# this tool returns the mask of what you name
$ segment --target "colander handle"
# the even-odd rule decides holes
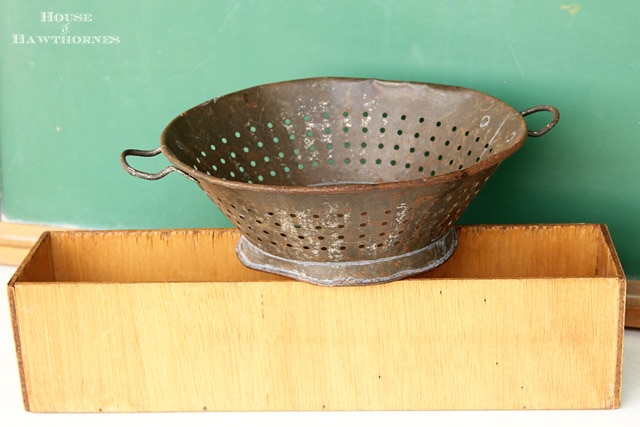
[[[552,112],[553,116],[552,120],[545,126],[539,130],[535,131],[528,130],[528,136],[533,137],[538,137],[544,135],[556,125],[560,118],[560,114],[557,108],[549,105],[542,105],[540,106],[536,106],[523,111],[520,114],[524,117],[537,112],[543,111]]]
[[[120,157],[121,163],[126,172],[135,177],[147,180],[157,180],[162,178],[174,171],[179,173],[191,180],[197,182],[193,177],[173,166],[169,166],[156,173],[149,173],[140,171],[134,168],[128,163],[126,158],[129,156],[148,157],[153,157],[161,153],[161,147],[151,150],[127,149],[122,152]]]

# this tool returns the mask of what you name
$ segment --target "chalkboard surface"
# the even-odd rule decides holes
[[[132,178],[122,170],[118,155],[126,148],[152,149],[159,145],[159,134],[175,115],[208,99],[251,86],[289,79],[323,76],[368,77],[441,83],[468,87],[491,94],[520,110],[539,104],[554,104],[563,116],[557,127],[544,137],[532,140],[504,163],[461,219],[462,223],[598,222],[608,224],[628,276],[640,277],[640,48],[640,10],[634,0],[563,2],[531,0],[494,1],[354,0],[274,1],[226,0],[85,2],[80,0],[34,1],[0,0],[0,155],[3,219],[7,221],[98,228],[226,227],[231,225],[196,185],[175,173],[156,183]],[[143,170],[158,170],[167,165],[162,158],[138,160]],[[526,119],[533,130],[549,119],[542,113]]]

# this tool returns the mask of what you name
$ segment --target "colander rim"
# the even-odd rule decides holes
[[[500,99],[481,91],[460,86],[426,82],[391,80],[368,78],[326,77],[317,77],[282,81],[249,87],[207,100],[184,111],[173,118],[166,126],[160,135],[160,149],[164,156],[178,169],[199,183],[203,181],[209,184],[222,186],[234,190],[241,190],[257,192],[269,192],[293,194],[298,193],[317,194],[342,193],[410,188],[428,185],[435,185],[451,182],[461,178],[477,174],[500,164],[518,150],[523,145],[527,138],[527,126],[523,116],[513,107]],[[486,97],[513,113],[513,117],[520,123],[513,141],[507,149],[492,154],[476,163],[462,169],[456,170],[438,175],[415,179],[374,183],[341,183],[322,185],[278,185],[258,183],[249,183],[219,178],[194,169],[179,159],[167,145],[167,135],[172,126],[186,114],[193,110],[200,108],[223,97],[230,96],[260,87],[303,82],[337,80],[345,82],[368,82],[372,84],[395,85],[412,85],[427,86],[438,89],[447,90],[460,90]]]

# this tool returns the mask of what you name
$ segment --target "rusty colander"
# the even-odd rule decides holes
[[[452,256],[458,242],[453,225],[499,165],[522,145],[528,135],[536,137],[548,132],[560,119],[556,107],[538,106],[520,113],[495,98],[470,89],[432,84],[337,78],[315,78],[262,85],[215,98],[180,114],[163,130],[160,147],[154,150],[125,150],[120,157],[124,168],[133,176],[154,181],[175,170],[197,183],[242,233],[236,253],[245,266],[323,285],[345,285],[379,283],[409,276],[435,268]],[[173,164],[158,173],[145,173],[128,165],[127,156],[154,156],[161,153]],[[523,117],[538,111],[551,111],[554,119],[539,131],[528,131]]]

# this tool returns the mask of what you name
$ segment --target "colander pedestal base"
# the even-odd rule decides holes
[[[371,260],[340,262],[314,262],[283,258],[267,253],[250,242],[244,236],[240,238],[236,248],[238,259],[246,266],[253,269],[277,274],[318,285],[331,286],[365,285],[392,281],[416,275],[433,269],[442,264],[452,256],[458,244],[456,230],[453,228],[441,238],[418,250],[396,256]]]

